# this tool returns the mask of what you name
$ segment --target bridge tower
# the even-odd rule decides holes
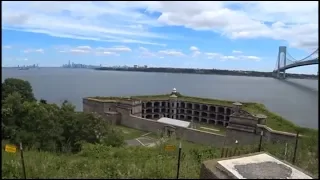
[[[277,73],[277,78],[280,78],[280,74],[281,62],[281,56],[282,52],[284,54],[283,59],[284,57],[283,62],[283,66],[286,66],[286,61],[287,51],[287,47],[285,46],[281,46],[279,47],[278,58],[278,64],[277,62],[278,66]],[[285,78],[285,69],[283,72],[283,78]]]

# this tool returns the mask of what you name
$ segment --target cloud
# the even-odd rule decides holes
[[[233,50],[232,53],[237,54],[242,54],[244,52],[237,50]]]
[[[83,39],[97,41],[115,42],[126,43],[134,43],[165,46],[166,44],[154,42],[158,39],[170,39],[167,35],[153,32],[149,30],[149,27],[157,26],[158,23],[148,16],[141,12],[139,12],[140,7],[128,5],[132,3],[100,2],[75,2],[67,1],[65,2],[5,2],[3,5],[5,10],[2,11],[3,29],[7,29],[46,34],[51,36],[78,39]]]
[[[4,45],[6,46],[1,46],[5,49],[11,49],[13,47],[9,45]]]
[[[139,47],[140,55],[140,57],[147,58],[151,57],[155,57],[158,55],[156,53],[152,52],[148,49],[144,47]]]
[[[108,51],[103,51],[101,52],[96,52],[95,55],[100,56],[110,56],[108,55],[121,56],[117,53]]]
[[[109,48],[105,48],[101,47],[97,48],[98,51],[102,50],[106,51],[121,52],[129,52],[133,51],[128,47],[124,46],[116,46]]]
[[[190,51],[199,51],[199,49],[197,47],[193,46],[191,46],[190,49]]]
[[[89,46],[77,46],[79,47],[71,48],[69,51],[69,52],[78,54],[79,53],[91,53],[92,52],[92,48]],[[68,51],[64,51],[62,52],[66,52]]]
[[[192,46],[188,49],[190,49],[191,52],[192,50],[192,57],[196,57],[200,55],[201,53],[199,49],[195,46]]]
[[[164,56],[170,56],[179,57],[186,56],[183,52],[175,50],[169,49],[171,50],[160,50],[156,52],[153,52],[148,49],[144,47],[139,47],[140,57],[150,58],[150,57],[163,59],[164,58],[166,57]]]
[[[220,53],[212,53],[208,52],[210,53],[205,53],[205,54],[207,58],[207,59],[211,59],[223,61],[232,60],[247,60],[256,61],[260,61],[261,59],[260,57],[249,55],[251,56],[242,55],[237,55],[241,53],[239,53],[234,55],[224,55]]]
[[[22,52],[26,53],[44,53],[44,50],[42,49],[27,49]]]
[[[240,58],[245,59],[256,61],[260,61],[262,59],[260,57],[254,56],[240,56]]]
[[[198,31],[211,31],[222,35],[231,39],[241,39],[264,38],[287,41],[290,46],[299,48],[308,49],[318,47],[318,1],[289,2],[263,1],[248,2],[242,1],[222,1],[173,2],[167,1],[123,2],[92,2],[88,1],[84,2],[69,1],[59,2],[30,2],[11,2],[7,1],[2,3],[2,29],[9,29],[46,34],[51,36],[98,41],[142,44],[147,45],[156,45],[165,46],[165,43],[159,43],[158,41],[174,39],[173,34],[156,33],[155,29],[159,27],[172,26],[180,26]]]
[[[185,56],[185,54],[183,52],[174,50],[161,50],[157,52],[160,54],[161,54],[169,56]]]
[[[212,31],[220,33],[225,36],[234,39],[270,38],[277,40],[286,40],[291,46],[301,48],[313,48],[318,45],[318,2],[257,2],[259,1],[251,2],[236,1],[224,2],[200,2],[159,2],[157,5],[150,8],[153,11],[162,13],[157,20],[163,24],[173,26],[183,26],[190,29],[201,31]],[[173,7],[179,7],[179,10]]]
[[[59,46],[61,47],[56,47],[56,50],[58,50],[58,52],[65,53],[70,52],[68,53],[83,54],[87,54],[89,53],[94,54],[99,56],[106,55],[120,55],[119,53],[131,52],[132,51],[129,47],[123,46],[117,46],[106,48],[108,47],[101,47],[93,48],[90,46],[79,46],[75,47],[63,46]]]

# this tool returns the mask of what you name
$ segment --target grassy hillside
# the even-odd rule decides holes
[[[165,144],[155,148],[139,147],[111,147],[99,144],[85,144],[81,152],[74,154],[60,154],[45,152],[40,152],[32,150],[25,152],[25,159],[27,178],[175,178],[177,166],[177,149],[171,153],[164,150]],[[180,174],[180,178],[199,178],[201,163],[205,160],[220,158],[221,154],[221,149],[213,147],[206,146],[185,142],[183,142],[182,156]],[[19,153],[12,154],[2,151],[2,178],[21,178],[22,176]],[[300,143],[298,151],[297,161],[296,165],[318,176],[318,159],[315,151],[311,152]],[[291,161],[294,147],[291,143],[288,146],[288,152],[286,156],[284,154],[284,146],[281,144],[264,144],[264,150],[272,154],[281,159]],[[246,152],[250,151],[257,146],[245,146],[243,147],[238,147]],[[177,140],[169,140],[166,144],[179,146]]]

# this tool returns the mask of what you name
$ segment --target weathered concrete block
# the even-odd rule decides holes
[[[312,175],[289,163],[278,159],[265,152],[259,152],[245,155],[228,158],[224,158],[206,161],[202,164],[200,172],[200,179],[313,179]]]

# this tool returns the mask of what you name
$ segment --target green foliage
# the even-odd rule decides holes
[[[116,130],[109,126],[104,119],[91,113],[75,112],[75,107],[65,100],[60,107],[55,104],[48,104],[44,99],[39,102],[32,100],[33,95],[28,97],[28,95],[33,94],[32,89],[29,83],[25,81],[14,79],[5,80],[6,87],[2,93],[5,93],[6,97],[2,101],[2,138],[6,139],[15,144],[22,142],[26,148],[34,148],[40,150],[56,152],[80,152],[82,143],[104,143],[111,146],[121,146],[124,142],[122,135]],[[26,87],[21,88],[16,84],[24,84]]]
[[[167,178],[175,178],[177,167],[177,162],[178,148],[172,152],[165,151],[164,146],[169,144],[178,147],[179,142],[175,140],[170,140],[155,148],[139,147],[114,147],[103,144],[92,144],[84,143],[81,151],[76,154],[57,154],[45,152],[27,151],[25,153],[26,170],[28,178],[158,178],[162,179]],[[207,160],[220,158],[221,154],[221,149],[216,147],[205,146],[186,142],[182,142],[182,151],[180,173],[180,178],[188,178],[199,179],[201,163]],[[301,139],[298,148],[298,153],[296,165],[316,175],[318,174],[318,160],[315,153],[307,151],[304,146],[307,141]],[[11,154],[4,152],[2,154],[2,178],[21,178],[21,168],[19,154]],[[291,162],[294,148],[294,142],[288,144],[287,155],[284,155],[285,145],[278,143],[271,143],[263,144],[263,151],[266,151],[280,159]],[[236,148],[245,154],[251,152],[253,148],[257,148],[257,146],[240,146]],[[230,152],[234,153],[234,148]]]
[[[18,92],[21,96],[23,100],[28,101],[35,101],[35,99],[32,88],[29,82],[19,79],[11,78],[7,78],[2,84],[2,100],[4,100],[9,95],[14,92]]]

